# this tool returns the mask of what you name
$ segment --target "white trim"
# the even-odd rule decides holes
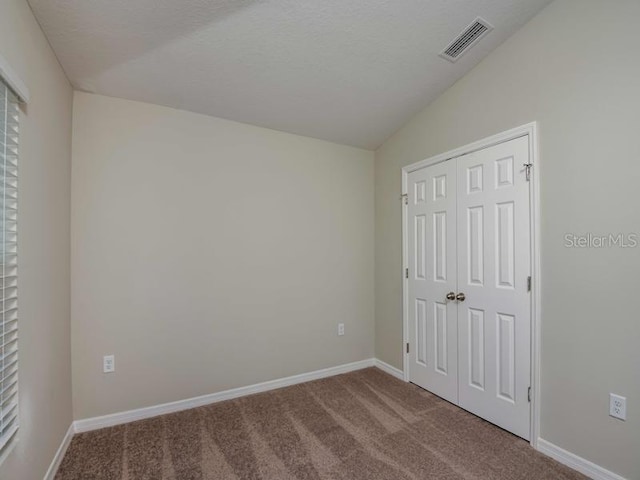
[[[192,398],[143,408],[75,421],[74,425],[76,433],[80,433],[162,415],[249,395],[319,379],[341,374],[373,366],[377,362],[372,358],[315,371],[269,381],[256,384]]]
[[[404,372],[401,370],[389,364],[378,359],[375,359],[374,364],[376,367],[382,370],[386,373],[395,377],[401,380],[404,380]]]
[[[531,269],[532,275],[531,328],[531,386],[532,390],[531,409],[530,444],[536,449],[540,428],[540,346],[541,324],[540,229],[540,221],[539,168],[537,122],[532,122],[426,159],[402,168],[402,192],[403,196],[408,194],[407,178],[409,173],[434,164],[439,163],[524,136],[529,136],[530,163],[534,164],[531,170],[530,206],[531,236]],[[403,201],[402,206],[402,243],[403,314],[403,362],[404,380],[409,382],[409,374],[408,355],[405,347],[408,342],[408,280],[403,273],[408,266],[407,223],[407,205]]]
[[[538,451],[575,470],[589,477],[594,480],[627,480],[621,476],[572,453],[557,446],[541,438],[537,438]]]
[[[0,54],[0,76],[4,81],[18,97],[21,102],[28,103],[30,98],[30,94],[28,89],[25,84],[15,71],[11,67],[9,63]]]
[[[402,262],[401,276],[403,283],[402,289],[403,291],[403,341],[402,345],[403,363],[403,377],[404,381],[409,382],[409,355],[407,352],[409,339],[408,336],[408,316],[409,294],[408,278],[405,273],[409,263],[408,252],[408,172],[407,166],[402,169]]]
[[[425,167],[448,160],[502,143],[528,135],[534,135],[536,131],[536,122],[533,122],[511,129],[466,145],[449,151],[403,167],[402,172],[407,174]]]
[[[68,448],[75,432],[74,428],[74,424],[72,423],[66,433],[43,479],[44,480],[53,480]]]
[[[540,372],[541,354],[541,269],[540,202],[540,190],[539,175],[540,167],[538,153],[539,152],[537,123],[533,122],[527,126],[527,133],[529,137],[530,161],[533,165],[531,169],[530,208],[531,266],[532,284],[531,293],[532,297],[531,306],[531,386],[532,392],[531,413],[530,444],[536,449],[540,433],[541,387]]]

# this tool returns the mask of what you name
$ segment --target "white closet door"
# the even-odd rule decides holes
[[[448,161],[419,170],[408,175],[408,203],[407,218],[408,222],[409,274],[408,280],[409,296],[409,377],[410,381],[454,403],[458,401],[457,307],[455,301],[447,300],[447,294],[456,290],[456,162]]]
[[[530,270],[529,186],[524,165],[529,163],[528,137],[523,137],[457,158],[457,235],[458,255],[457,292],[464,294],[465,300],[458,301],[459,363],[459,406],[526,439],[530,437],[530,411],[528,399],[528,389],[530,385],[530,296],[527,283]]]

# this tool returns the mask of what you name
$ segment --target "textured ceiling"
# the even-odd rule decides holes
[[[85,91],[159,104],[369,149],[375,148],[547,4],[546,0],[28,0],[74,87]],[[478,15],[493,23],[495,29],[454,65],[437,56],[439,52]]]

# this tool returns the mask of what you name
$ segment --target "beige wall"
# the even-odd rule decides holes
[[[20,428],[18,444],[0,466],[0,478],[30,480],[43,477],[72,420],[70,346],[70,241],[69,234],[72,90],[25,0],[1,0],[0,5],[0,53],[11,65],[30,89],[31,101],[20,117],[19,266],[19,350]]]
[[[402,364],[401,241],[401,167],[490,135],[532,121],[539,121],[541,154],[542,316],[542,438],[629,478],[640,478],[640,348],[640,323],[634,301],[637,296],[640,249],[577,250],[564,248],[564,233],[640,232],[640,210],[638,206],[640,155],[637,141],[640,123],[640,56],[630,47],[640,44],[640,1],[557,0],[391,138],[376,153],[376,357],[401,368]],[[608,392],[616,392],[628,398],[628,419],[625,423],[608,417]]]
[[[79,419],[178,400],[373,357],[374,342],[373,291],[373,201],[374,161],[372,152],[158,106],[76,92],[74,106],[72,198],[72,328],[74,416]],[[116,354],[116,373],[102,374],[102,355]],[[346,336],[337,336],[337,322],[346,324]]]

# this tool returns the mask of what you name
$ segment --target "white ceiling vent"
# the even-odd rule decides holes
[[[489,32],[493,30],[493,26],[483,19],[478,17],[440,53],[441,57],[452,62],[456,61],[467,51]]]

